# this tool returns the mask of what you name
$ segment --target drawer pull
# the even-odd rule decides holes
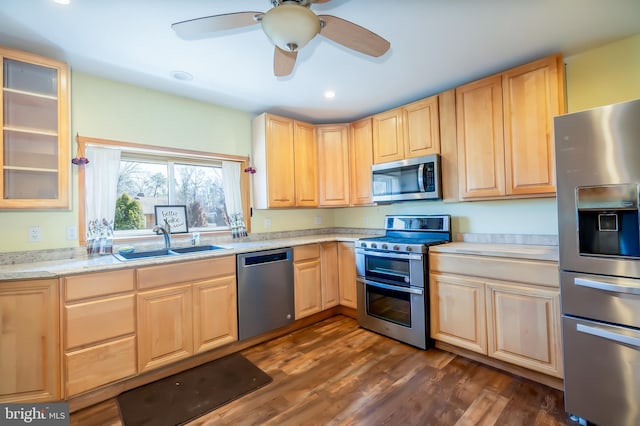
[[[640,337],[629,336],[617,333],[604,329],[598,327],[588,326],[581,324],[576,324],[576,330],[583,333],[603,338],[609,340],[628,345],[640,348]]]
[[[631,286],[615,284],[606,282],[593,280],[584,278],[580,278],[576,277],[574,280],[574,284],[578,286],[607,291],[620,293],[640,295],[640,286]]]

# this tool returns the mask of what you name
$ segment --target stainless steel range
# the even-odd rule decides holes
[[[361,239],[356,242],[357,295],[358,321],[360,326],[425,350],[429,346],[428,329],[429,314],[428,309],[428,246],[451,242],[450,215],[390,215],[385,217],[385,236]]]

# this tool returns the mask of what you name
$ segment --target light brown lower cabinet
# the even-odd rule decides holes
[[[63,278],[63,298],[64,302],[63,317],[63,360],[65,397],[70,397],[112,382],[132,376],[137,373],[136,349],[135,278],[134,269],[75,275]]]
[[[59,400],[60,396],[59,337],[59,312],[58,279],[40,280],[12,281],[0,282],[0,403],[39,402]]]
[[[324,242],[320,244],[321,274],[322,309],[327,309],[340,304],[338,258],[338,246],[336,242]]]
[[[492,282],[486,282],[488,356],[561,378],[562,376],[560,321],[560,296],[558,291],[532,287]]]
[[[294,247],[294,284],[295,318],[299,319],[338,305],[356,309],[356,282],[354,242],[324,242],[319,244],[309,244]]]
[[[293,254],[294,288],[294,305],[295,319],[297,320],[316,313],[322,311],[322,290],[321,275],[320,244],[309,244],[293,247]]]
[[[138,309],[138,360],[139,372],[146,371],[237,340],[237,318],[235,262],[235,256],[227,256],[217,258],[141,268],[137,270],[138,288],[150,289],[137,293]]]
[[[431,336],[435,339],[476,352],[487,354],[487,349],[485,310],[484,283],[479,280],[462,277],[432,273],[430,277],[430,294]]]
[[[138,369],[142,372],[185,358],[193,354],[193,347],[191,285],[187,284],[142,292],[137,294],[138,314]]]
[[[563,378],[561,353],[560,302],[556,262],[525,260],[431,252],[430,257],[430,302],[431,336],[437,340],[554,377]]]
[[[340,299],[340,305],[355,309],[357,308],[356,280],[355,257],[355,250],[353,242],[338,242],[338,268]]]
[[[236,279],[234,275],[215,278],[193,284],[192,294],[193,298],[193,331],[194,353],[203,352],[237,340],[238,336],[237,324],[237,300]]]

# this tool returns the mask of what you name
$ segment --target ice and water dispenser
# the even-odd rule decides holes
[[[638,202],[639,194],[638,184],[623,184],[619,185],[605,185],[576,188],[576,198],[578,221],[578,237],[580,254],[585,255],[640,257],[640,228],[638,214]]]

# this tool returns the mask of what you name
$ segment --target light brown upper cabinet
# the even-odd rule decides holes
[[[375,164],[412,158],[428,155],[440,152],[440,130],[438,106],[438,96],[435,95],[395,109],[378,114],[373,116],[373,160]]]
[[[294,138],[295,178],[295,205],[302,207],[314,207],[318,206],[318,148],[315,135],[316,131],[313,125],[297,121],[294,121]]]
[[[258,209],[301,206],[310,207],[318,205],[317,192],[317,150],[313,126],[287,118],[265,113],[255,118],[252,123],[252,160],[257,172],[253,176],[253,187],[254,207]]]
[[[440,129],[438,105],[438,95],[417,101],[403,107],[404,141],[405,158],[411,158],[440,153]]]
[[[467,199],[494,198],[508,196],[552,196],[555,192],[555,180],[553,130],[553,117],[565,112],[564,77],[561,55],[554,55],[460,87],[456,90],[459,184],[460,198]]]
[[[350,205],[365,205],[372,204],[372,180],[371,167],[373,163],[372,134],[372,118],[366,118],[361,120],[351,123],[350,127],[349,150],[350,172]]]
[[[0,94],[0,103],[3,109],[0,119],[2,130],[0,134],[0,195],[0,209],[45,209],[69,207],[69,170],[70,166],[69,149],[69,97],[68,66],[63,63],[23,52],[0,48],[2,90]]]
[[[380,113],[373,116],[373,160],[374,164],[402,160],[404,157],[404,152],[402,118],[402,112],[401,107]]]
[[[350,201],[349,192],[349,124],[337,124],[335,125],[325,125],[317,126],[318,157],[319,181],[319,206],[348,206]]]

